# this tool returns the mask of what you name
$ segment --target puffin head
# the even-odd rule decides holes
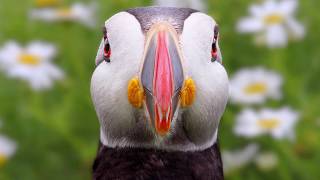
[[[103,145],[110,147],[136,147],[178,151],[193,151],[206,149],[216,142],[219,122],[225,108],[228,97],[228,79],[227,74],[222,64],[222,59],[219,47],[219,36],[218,25],[212,18],[205,14],[191,9],[184,8],[147,7],[127,10],[116,14],[106,21],[103,32],[103,36],[96,59],[96,68],[91,79],[91,94],[100,123],[101,127],[100,139]]]

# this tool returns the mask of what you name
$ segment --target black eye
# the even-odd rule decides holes
[[[109,63],[110,62],[111,50],[110,45],[108,41],[107,35],[107,31],[105,27],[103,28],[104,42],[105,40],[104,50],[104,60]]]
[[[211,61],[214,62],[216,61],[218,57],[217,42],[219,33],[219,29],[217,25],[216,25],[214,29],[214,36],[212,46],[211,56],[212,55]]]
[[[214,62],[217,60],[218,56],[216,44],[216,42],[213,42],[212,47],[211,55],[212,55],[211,61]]]
[[[110,44],[108,42],[106,45],[105,43],[104,52],[104,59],[106,62],[110,62],[110,58],[111,54]]]

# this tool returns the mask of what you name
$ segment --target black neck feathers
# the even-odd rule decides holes
[[[218,145],[217,143],[205,150],[193,152],[169,152],[160,150],[136,148],[110,148],[100,144],[99,150],[93,166],[93,179],[98,180],[116,179],[121,180],[137,179],[142,180],[172,180],[180,179],[187,180],[191,179],[202,180],[223,180],[223,174],[222,163]]]

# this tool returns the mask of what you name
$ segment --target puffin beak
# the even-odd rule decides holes
[[[184,76],[178,40],[178,35],[175,29],[170,25],[166,23],[160,23],[153,26],[148,32],[142,69],[140,78],[145,94],[145,102],[152,124],[159,135],[164,136],[169,132],[172,120],[175,113],[176,113],[179,101],[179,93],[183,85],[184,80]]]

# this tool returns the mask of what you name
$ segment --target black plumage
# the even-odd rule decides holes
[[[134,179],[135,180],[173,180],[180,179],[187,180],[191,179],[202,180],[223,180],[223,174],[221,158],[218,145],[217,143],[205,150],[193,152],[181,152],[179,151],[169,152],[161,150],[136,148],[110,148],[100,144],[97,156],[94,162],[93,169],[93,179],[98,180],[107,180],[111,179],[126,180]]]

